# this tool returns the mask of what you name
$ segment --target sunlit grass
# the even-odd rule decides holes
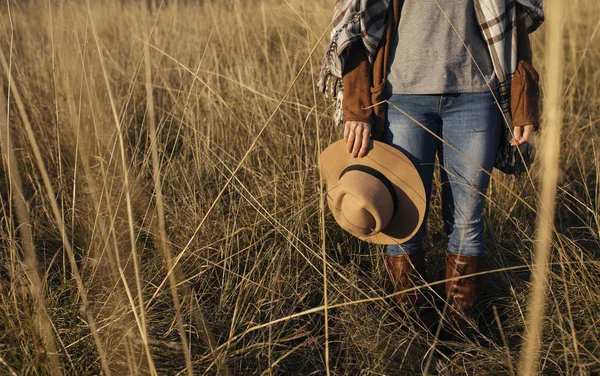
[[[323,374],[327,363],[332,374],[419,374],[434,339],[410,321],[394,308],[381,246],[368,245],[346,235],[322,206],[317,159],[320,149],[341,137],[341,129],[331,127],[330,104],[314,88],[333,4],[325,0],[179,2],[150,12],[130,1],[64,1],[46,2],[6,2],[0,5],[0,46],[7,62],[0,75],[3,93],[2,147],[0,253],[0,374],[148,374],[275,374]],[[600,88],[599,2],[591,0],[573,0],[566,12],[563,117],[556,204],[556,232],[552,240],[546,313],[540,350],[540,367],[542,374],[587,374],[600,371],[600,269],[597,261],[600,247]],[[487,276],[486,293],[480,307],[481,341],[447,344],[456,353],[443,359],[451,374],[510,374],[517,366],[525,330],[538,192],[526,178],[518,182],[495,171],[487,207],[486,238],[491,272]],[[439,294],[445,241],[441,219],[439,194],[434,192],[427,242],[427,277]],[[546,29],[533,34],[534,63],[543,77],[546,71],[544,40]],[[540,181],[540,161],[532,166],[533,183]],[[535,142],[545,140],[544,125]]]

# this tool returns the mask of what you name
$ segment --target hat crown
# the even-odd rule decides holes
[[[362,205],[360,201],[350,194],[344,194],[342,198],[341,213],[346,220],[359,235],[366,236],[372,234],[378,226],[377,224],[377,220],[369,211],[369,210]]]
[[[350,232],[365,236],[373,235],[381,231],[388,223],[394,213],[394,202],[392,194],[380,176],[370,173],[361,168],[357,169],[350,168],[343,172],[336,187],[330,193],[332,206],[336,208],[337,214],[336,218],[342,227]]]

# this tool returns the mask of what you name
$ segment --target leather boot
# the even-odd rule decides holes
[[[424,283],[425,268],[423,252],[417,252],[409,255],[387,256],[385,260],[387,268],[391,276],[392,281],[394,285],[394,292],[404,291]],[[420,319],[428,329],[431,327],[433,309],[429,305],[429,301],[427,298],[427,292],[424,287],[423,289],[410,291],[405,293],[399,294],[394,297],[397,304],[405,313],[410,313],[416,320]]]
[[[448,316],[452,324],[456,326],[456,329],[464,331],[471,327],[475,326],[475,321],[473,315],[473,309],[479,297],[482,284],[482,275],[479,275],[445,282],[445,294],[448,305]],[[484,262],[483,257],[472,256],[447,253],[446,261],[445,274],[446,279],[470,275],[484,270]]]

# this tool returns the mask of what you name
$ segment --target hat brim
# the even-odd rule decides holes
[[[407,241],[415,235],[422,223],[425,216],[426,206],[426,196],[423,183],[415,167],[405,154],[392,146],[378,141],[373,140],[366,156],[361,158],[355,158],[348,152],[345,140],[339,140],[328,147],[320,154],[320,166],[323,176],[326,181],[328,192],[334,189],[338,184],[341,172],[350,165],[363,165],[371,167],[384,174],[393,185],[398,198],[398,205],[397,210],[388,223],[378,234],[368,236],[353,235],[367,242],[378,244],[401,244]],[[333,206],[328,193],[328,204],[337,221],[342,212]]]

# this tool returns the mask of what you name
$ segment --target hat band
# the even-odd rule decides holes
[[[343,175],[350,171],[360,171],[368,174],[376,178],[383,183],[388,190],[392,198],[393,206],[393,210],[392,217],[396,214],[398,206],[398,200],[396,192],[394,186],[386,176],[377,170],[371,167],[364,165],[350,165],[343,170],[340,174],[339,179],[341,179]]]

